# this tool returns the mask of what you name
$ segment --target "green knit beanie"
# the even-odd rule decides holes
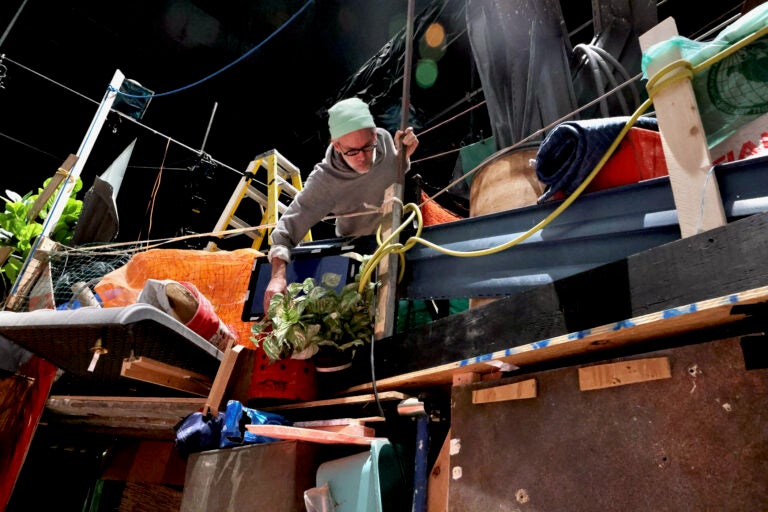
[[[342,136],[357,130],[368,128],[375,128],[375,122],[369,110],[368,105],[357,97],[351,98],[339,101],[328,110],[329,118],[329,127],[331,139],[337,139]]]

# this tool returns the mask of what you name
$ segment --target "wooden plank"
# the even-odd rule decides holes
[[[293,424],[293,426],[301,428],[305,428],[327,432],[337,433],[365,437],[375,437],[375,429],[358,423],[351,423],[344,425],[313,426],[309,427],[301,425],[299,421]]]
[[[682,238],[726,224],[726,219],[717,181],[713,179],[707,179],[707,175],[712,166],[712,162],[704,130],[690,78],[683,78],[659,87],[651,93],[657,119],[679,221]],[[673,18],[667,18],[655,27],[639,37],[640,45],[644,52],[657,43],[666,41],[679,34]],[[682,58],[679,46],[670,45],[667,53],[656,57],[648,66],[647,73],[651,82],[655,79],[658,72],[667,65]],[[675,78],[685,72],[681,67],[670,72],[664,80]]]
[[[195,397],[183,398],[101,396],[72,396],[52,395],[47,400],[42,422],[58,430],[69,428],[82,432],[103,433],[143,439],[174,439],[173,427],[184,417],[193,412],[201,410],[205,402],[204,398]]]
[[[583,367],[578,369],[579,379],[579,386],[582,391],[600,389],[655,380],[671,378],[671,371],[668,357],[659,357],[606,364]]]
[[[537,397],[537,388],[535,379],[526,379],[528,380],[489,388],[474,390],[472,396],[472,403],[477,404],[533,398]]]
[[[371,416],[373,417],[361,418],[341,418],[321,420],[314,420],[298,422],[294,422],[293,425],[298,427],[309,428],[336,426],[345,426],[351,424],[363,424],[369,422],[381,422],[385,421],[385,418],[381,416]]]
[[[325,444],[340,444],[363,445],[369,445],[375,440],[385,439],[386,438],[367,437],[356,435],[350,435],[341,433],[327,432],[310,429],[280,425],[246,425],[246,428],[253,434],[287,440],[297,440]]]
[[[287,404],[262,408],[263,410],[272,411],[285,411],[297,409],[309,409],[349,405],[354,405],[369,404],[376,401],[376,396],[372,394],[359,395],[342,397],[306,402]],[[378,400],[383,401],[404,400],[410,397],[400,392],[392,391],[387,392],[379,393]]]
[[[447,433],[441,448],[430,472],[427,489],[427,512],[448,512],[448,501],[450,466],[450,454],[449,450],[451,435],[450,428]]]
[[[222,402],[239,355],[245,347],[236,343],[231,339],[224,353],[223,357],[209,393],[208,399],[206,403],[204,413],[210,413],[214,416],[218,415]]]
[[[293,427],[308,428],[330,432],[336,432],[341,434],[345,434],[368,437],[372,437],[376,435],[376,430],[372,427],[365,426],[365,422],[377,421],[375,422],[385,421],[384,416],[371,416],[367,418],[339,418],[327,420],[297,421],[293,423]]]
[[[377,278],[381,285],[377,291],[377,301],[374,325],[374,339],[379,340],[393,335],[396,306],[396,295],[398,268],[398,256],[394,253],[389,253],[380,260],[377,270]],[[402,214],[402,184],[395,183],[385,190],[382,219],[381,239],[386,241],[400,225]],[[395,237],[390,243],[397,243],[399,237]]]
[[[495,367],[488,365],[488,361],[502,361],[519,367],[618,347],[653,339],[672,336],[697,330],[722,326],[735,323],[746,318],[744,313],[733,314],[731,310],[735,305],[765,303],[768,299],[768,286],[765,286],[661,311],[547,339],[519,346],[512,345],[508,348],[467,359],[379,380],[375,383],[379,390],[387,389],[450,384],[456,373],[495,371]],[[347,392],[362,392],[370,388],[370,383],[349,388]]]
[[[155,384],[166,387],[202,396],[208,395],[211,390],[211,379],[204,375],[173,366],[145,357],[139,357],[131,359],[127,358],[123,360],[121,376]]]

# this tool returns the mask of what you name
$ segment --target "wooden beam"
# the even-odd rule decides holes
[[[659,357],[625,361],[614,363],[583,367],[578,369],[579,381],[579,386],[582,391],[600,389],[655,380],[671,378],[670,364],[668,357]]]
[[[394,329],[395,314],[397,302],[396,297],[398,266],[398,256],[394,253],[390,253],[380,260],[377,270],[377,278],[381,284],[377,291],[376,311],[374,325],[374,339],[378,340],[392,336]],[[402,208],[400,203],[402,196],[402,185],[397,183],[390,186],[385,192],[383,207],[384,208],[381,235],[381,240],[386,240],[400,224],[402,215]],[[396,238],[392,243],[398,243]]]
[[[124,358],[121,371],[122,376],[202,396],[208,395],[211,390],[211,379],[204,375],[173,366],[146,357]]]
[[[679,68],[670,72],[664,80],[675,79],[667,85],[661,85],[651,94],[657,118],[681,231],[682,238],[726,224],[726,218],[717,182],[713,175],[708,178],[712,162],[702,122],[690,78],[676,79],[685,69]],[[652,46],[679,35],[673,18],[667,18],[655,27],[639,37],[641,47],[644,53]],[[656,57],[649,63],[647,73],[652,81],[665,66],[683,58],[678,45],[669,45],[667,52]]]
[[[175,435],[173,428],[180,420],[189,414],[201,410],[205,400],[199,397],[181,398],[105,396],[73,396],[53,395],[48,398],[41,423],[58,430],[69,428],[82,432],[102,433],[144,439],[160,439],[173,440]]]

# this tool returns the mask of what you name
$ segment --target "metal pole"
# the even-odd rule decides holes
[[[205,147],[212,124],[217,108],[218,103],[216,102],[215,101],[212,112],[206,132],[200,149],[201,155],[204,151]]]
[[[0,36],[0,46],[1,48],[10,31],[13,26],[24,8],[28,0],[23,0],[21,5],[10,22],[8,26],[2,36]]]
[[[401,109],[401,118],[400,129],[405,130],[409,124],[410,98],[410,90],[412,63],[413,44],[414,0],[409,0],[408,7],[405,37],[405,41],[403,79],[403,87]],[[402,187],[404,184],[404,179],[406,163],[405,151],[400,151],[399,155],[398,182]]]

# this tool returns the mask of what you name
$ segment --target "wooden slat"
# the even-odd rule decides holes
[[[726,219],[717,181],[706,177],[712,165],[712,161],[691,81],[685,78],[661,87],[652,96],[679,221],[682,238],[726,224]],[[638,38],[643,52],[655,44],[666,41],[679,34],[674,19],[668,18]],[[651,79],[666,65],[681,59],[679,45],[669,45],[668,53],[657,57],[649,64],[647,72]],[[684,72],[680,69],[670,72],[670,76]]]
[[[671,378],[670,364],[667,357],[657,357],[584,367],[578,369],[579,381],[579,386],[582,391],[600,389],[655,380]]]
[[[530,379],[523,381],[489,388],[474,390],[472,394],[472,404],[479,404],[533,398],[537,397],[537,388],[535,379]]]
[[[341,444],[364,445],[370,445],[373,441],[382,438],[368,437],[339,433],[320,431],[314,429],[310,429],[280,425],[246,425],[247,430],[253,434],[287,440],[298,440],[318,443],[323,444]]]
[[[132,359],[124,359],[120,375],[122,376],[202,396],[209,395],[211,388],[211,379],[206,376],[144,357],[140,357]]]
[[[31,221],[37,217],[39,213],[61,184],[69,175],[71,171],[78,159],[76,155],[70,154],[65,160],[51,179],[48,184],[39,195],[32,207],[27,214],[27,222]]]
[[[334,426],[343,426],[351,424],[363,424],[369,422],[382,422],[386,420],[383,416],[373,416],[372,417],[360,418],[342,418],[322,420],[314,420],[298,422],[294,422],[294,426],[306,428],[310,428]]]
[[[239,355],[245,347],[242,345],[236,344],[231,339],[224,353],[222,360],[210,390],[204,413],[210,413],[214,416],[217,416],[236,363]]]
[[[385,417],[376,416],[375,417],[359,418],[341,418],[335,419],[294,422],[292,426],[302,428],[306,428],[330,432],[367,437],[375,437],[375,429],[364,425],[364,423],[373,421],[380,422],[385,421]]]
[[[303,409],[349,405],[360,405],[375,402],[376,396],[372,394],[360,395],[336,398],[306,402],[287,404],[262,408],[263,410],[272,411],[283,411],[297,409]],[[400,392],[392,391],[379,393],[378,397],[380,401],[403,400],[410,397]]]

